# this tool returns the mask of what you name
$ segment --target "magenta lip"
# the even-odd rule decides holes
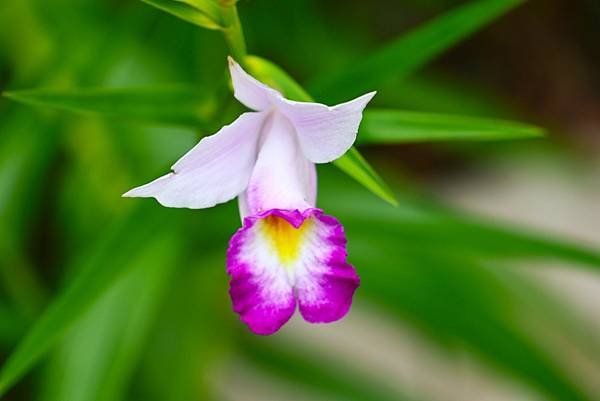
[[[231,238],[227,255],[227,272],[231,277],[229,293],[232,301],[233,311],[240,315],[240,320],[246,324],[252,332],[261,335],[269,335],[278,331],[291,317],[297,308],[305,321],[313,323],[330,323],[341,319],[347,314],[351,306],[354,293],[360,284],[360,279],[352,265],[347,262],[346,240],[343,227],[334,217],[323,214],[322,209],[310,208],[305,210],[271,209],[256,215],[246,217],[242,226]],[[324,225],[326,234],[319,237],[319,248],[324,254],[311,262],[320,265],[320,269],[314,270],[314,284],[320,288],[316,299],[293,284],[288,294],[275,303],[268,302],[268,298],[263,298],[261,282],[254,279],[256,270],[252,262],[239,257],[244,243],[244,233],[252,229],[256,222],[270,216],[276,216],[284,219],[294,227],[299,228],[307,218],[315,217],[319,223]]]

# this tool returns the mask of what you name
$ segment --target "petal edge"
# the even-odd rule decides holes
[[[330,162],[340,157],[349,150],[356,138],[364,109],[377,92],[371,92],[350,101],[331,107],[318,103],[312,103],[298,102],[285,99],[280,100],[279,108],[293,124],[296,130],[301,148],[306,158],[315,163],[325,163]]]
[[[256,158],[258,137],[265,117],[264,113],[248,112],[243,114],[230,124],[225,126],[215,134],[204,138],[173,165],[172,172],[149,183],[133,189],[125,193],[123,197],[155,197],[163,206],[172,207],[181,207],[195,209],[207,208],[231,200],[245,190],[248,184]]]

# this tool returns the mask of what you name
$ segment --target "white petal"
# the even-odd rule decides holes
[[[239,64],[229,57],[229,67],[233,85],[235,98],[247,107],[254,110],[261,111],[265,110],[271,107],[275,99],[283,99],[282,95],[277,91],[258,81],[243,70]]]
[[[242,103],[251,109],[261,111],[274,107],[288,118],[294,127],[298,135],[301,148],[306,158],[315,163],[326,163],[341,157],[352,145],[355,141],[363,110],[376,92],[371,92],[348,102],[331,107],[318,103],[292,101],[284,98],[281,93],[258,81],[247,73],[230,56],[229,66],[234,88],[234,96]]]
[[[317,173],[315,164],[306,159],[306,171],[303,176],[303,181],[304,189],[308,203],[312,206],[316,206],[317,192]]]
[[[223,127],[220,131],[213,135],[204,138],[184,156],[173,165],[172,172],[145,185],[133,189],[122,196],[129,197],[155,197],[163,206],[174,207],[183,207],[197,209],[210,207],[230,200],[244,191],[248,184],[257,153],[257,144],[260,132],[266,116],[265,113],[248,112],[243,114],[231,124]]]
[[[243,218],[247,215],[255,215],[270,209],[304,210],[315,206],[316,190],[316,174],[313,163],[306,159],[299,147],[296,134],[293,127],[285,116],[275,111],[264,125],[258,157],[247,189],[240,202],[240,208]]]
[[[296,102],[281,98],[277,107],[282,113],[286,115],[294,126],[298,135],[299,143],[306,158],[315,163],[326,163],[341,157],[352,145],[355,141],[363,110],[376,92],[371,92],[348,102],[331,107],[317,103]]]

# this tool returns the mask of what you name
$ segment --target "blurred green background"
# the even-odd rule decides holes
[[[600,7],[596,1],[442,0],[363,1],[269,0],[216,1],[207,0],[3,0],[0,9],[0,133],[0,395],[7,400],[77,401],[106,400],[383,400],[600,400],[600,246],[599,133]],[[244,110],[232,97],[225,63],[231,53],[254,74],[294,98],[335,104],[374,89],[378,91],[359,131],[358,148],[373,170],[354,152],[334,166],[319,165],[319,206],[344,222],[351,260],[363,279],[348,318],[335,324],[313,326],[296,318],[273,337],[253,336],[231,311],[224,262],[228,239],[240,224],[235,201],[209,210],[166,209],[152,200],[122,199],[120,194],[161,174],[202,136],[210,134]]]

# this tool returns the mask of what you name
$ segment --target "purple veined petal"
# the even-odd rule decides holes
[[[278,91],[262,83],[244,71],[241,66],[230,57],[228,57],[229,67],[233,85],[235,98],[247,107],[254,110],[261,111],[269,109],[272,105],[275,98],[284,98]]]
[[[277,107],[282,113],[286,115],[296,130],[301,148],[306,158],[315,163],[325,163],[330,162],[340,157],[350,149],[356,138],[364,109],[377,92],[370,92],[353,100],[331,107],[317,103],[298,102],[280,98]]]
[[[351,306],[353,294],[360,284],[360,279],[352,265],[347,262],[346,240],[343,227],[334,217],[325,215],[318,209],[313,209],[311,219],[314,223],[314,231],[302,257],[303,262],[300,268],[296,271],[295,286],[300,313],[306,321],[313,323],[327,323],[339,320],[347,314]]]
[[[312,208],[304,211],[275,209],[244,219],[243,227],[232,236],[227,257],[227,272],[231,276],[230,291],[234,310],[253,332],[264,335],[273,334],[290,319],[298,302],[302,316],[308,321],[315,323],[330,322],[341,319],[348,311],[355,291],[359,284],[359,279],[353,267],[346,262],[345,240],[342,226],[332,217],[323,215],[321,210]]]
[[[183,207],[197,209],[210,207],[230,200],[242,193],[247,187],[257,155],[258,138],[267,114],[260,112],[249,112],[242,114],[239,118],[229,125],[225,126],[215,134],[204,138],[200,142],[173,165],[172,172],[149,183],[131,190],[124,194],[125,197],[155,197],[163,206],[172,207]]]
[[[230,242],[227,254],[227,273],[231,276],[229,292],[232,300],[233,310],[240,315],[240,319],[256,334],[265,335],[273,334],[291,318],[296,308],[296,302],[291,281],[285,268],[280,264],[278,256],[272,251],[270,239],[265,233],[265,225],[261,217],[246,217],[243,226],[235,233]]]
[[[316,196],[316,172],[314,164],[306,159],[299,147],[296,134],[294,128],[282,114],[273,110],[264,125],[260,139],[259,152],[249,184],[244,194],[240,198],[240,210],[243,217],[250,215],[256,215],[271,209],[303,210],[315,206]]]

